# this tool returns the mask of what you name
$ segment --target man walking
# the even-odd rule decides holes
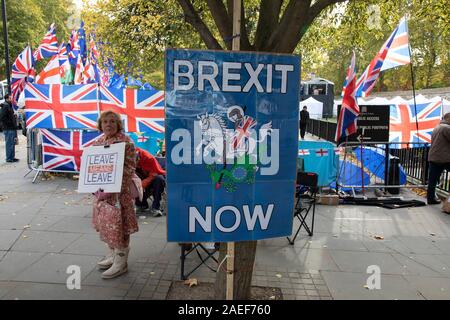
[[[302,111],[300,113],[300,131],[301,139],[304,140],[306,129],[310,119],[309,117],[309,113],[306,106],[304,106]]]
[[[12,108],[11,98],[9,94],[5,94],[5,101],[2,105],[0,113],[0,121],[2,125],[5,137],[6,155],[6,162],[16,162],[20,160],[15,157],[15,147],[17,136],[17,123],[16,118],[13,107]]]
[[[427,194],[427,203],[430,205],[435,204],[439,204],[441,201],[436,197],[435,192],[436,186],[444,169],[445,170],[450,171],[450,113],[446,113],[441,122],[432,132],[431,145],[428,158],[429,164],[429,178]]]

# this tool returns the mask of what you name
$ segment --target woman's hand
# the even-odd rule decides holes
[[[94,193],[94,196],[98,199],[96,200],[102,201],[108,199],[113,194],[109,193],[106,193],[102,190],[104,189],[100,189]]]

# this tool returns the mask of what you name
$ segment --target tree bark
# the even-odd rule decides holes
[[[177,0],[184,12],[186,21],[192,25],[198,32],[208,48],[212,50],[221,50],[222,48],[218,41],[214,37],[209,29],[200,17],[195,9],[192,4],[190,0]]]
[[[275,29],[278,25],[280,12],[283,0],[262,0],[260,6],[260,16],[258,21],[256,33],[254,46],[256,50],[266,51],[266,46],[269,39],[271,33],[270,31]]]
[[[226,46],[227,50],[231,50],[232,38],[232,20],[229,16],[226,8],[222,0],[207,0],[208,7],[210,10],[216,25]]]
[[[251,284],[256,253],[257,241],[244,241],[235,243],[235,266],[233,284],[233,300],[248,300],[250,297]],[[225,300],[226,296],[226,262],[224,259],[227,252],[227,243],[221,243],[220,246],[219,262],[224,261],[220,266],[220,271],[219,269],[216,275],[215,290],[215,298],[219,300]]]

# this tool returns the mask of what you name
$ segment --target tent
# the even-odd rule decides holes
[[[373,99],[366,101],[368,100],[364,100],[360,99],[363,101],[358,100],[358,103],[361,105],[389,105],[390,103],[390,101],[388,99],[379,97],[377,97]]]
[[[370,175],[363,171],[363,177],[362,179],[361,169],[356,165],[348,161],[339,160],[339,172],[338,181],[340,186],[344,185],[349,187],[341,187],[339,189],[347,192],[352,190],[351,186],[355,186],[354,189],[356,191],[361,191],[360,187],[364,178],[364,186],[370,184]],[[331,188],[336,188],[336,184],[335,182],[331,184]]]
[[[414,98],[409,99],[407,102],[408,104],[413,105],[415,101],[416,104],[425,104],[430,102],[430,99],[429,99],[424,96],[420,94],[418,95],[416,95],[415,100],[414,102]]]
[[[450,101],[445,99],[442,100],[443,106],[443,115],[444,115],[449,112],[450,112]]]
[[[307,106],[307,109],[310,115],[310,118],[314,119],[318,119],[322,118],[323,112],[323,103],[317,100],[312,97],[300,102],[299,108],[299,112],[304,108],[302,107]]]
[[[407,100],[399,96],[397,96],[388,101],[390,105],[395,104],[404,104],[408,103]]]

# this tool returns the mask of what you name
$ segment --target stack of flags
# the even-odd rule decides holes
[[[356,71],[355,66],[355,56],[353,52],[351,67],[348,71],[346,79],[344,83],[342,93],[343,99],[342,106],[337,125],[336,140],[338,142],[351,134],[356,132],[356,118],[359,114],[359,109],[356,98],[359,97],[368,97],[374,87],[379,76],[380,72],[400,66],[409,64],[411,62],[408,35],[407,22],[404,17],[376,55],[359,78],[355,80]]]

